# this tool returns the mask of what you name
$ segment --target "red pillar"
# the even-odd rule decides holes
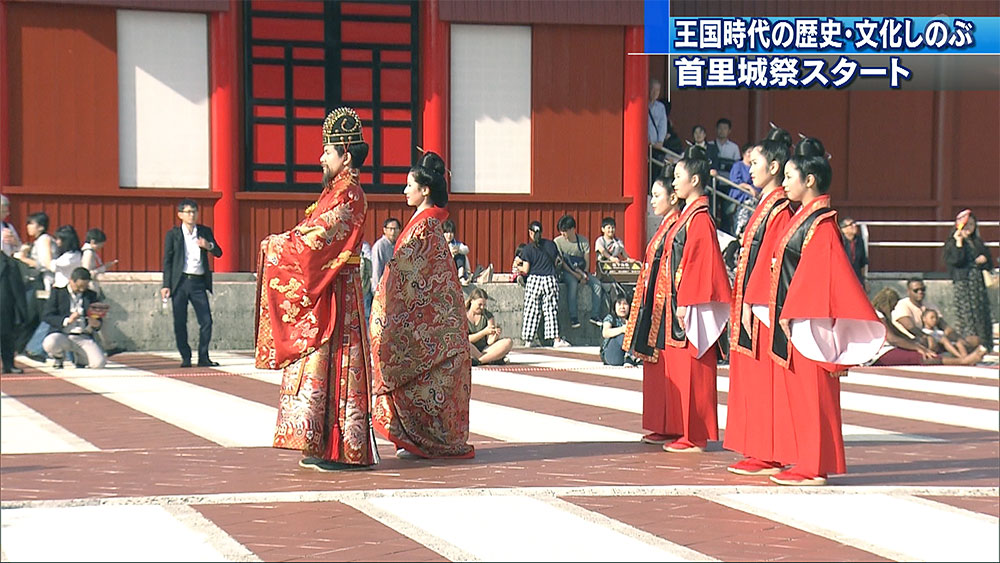
[[[625,34],[624,89],[623,114],[624,129],[623,144],[623,196],[633,198],[625,212],[624,239],[627,252],[631,257],[641,257],[645,251],[646,235],[648,170],[647,165],[648,142],[646,129],[647,115],[646,99],[649,78],[648,59],[644,56],[626,54],[644,52],[643,28],[638,26],[627,26]]]
[[[211,189],[222,194],[214,206],[214,235],[225,254],[214,263],[218,272],[235,272],[239,266],[240,243],[239,236],[239,212],[235,195],[238,189],[238,152],[239,148],[237,84],[237,0],[230,0],[228,10],[215,12],[210,17],[210,43]]]
[[[8,116],[8,108],[11,84],[8,72],[8,54],[7,43],[10,31],[7,27],[7,5],[6,1],[0,1],[0,186],[10,185],[10,163],[9,154],[10,122]]]
[[[428,0],[419,4],[421,22],[420,29],[420,74],[422,110],[422,140],[420,145],[424,150],[436,152],[442,156],[446,163],[449,162],[448,146],[449,114],[450,38],[449,24],[439,18],[439,0]]]

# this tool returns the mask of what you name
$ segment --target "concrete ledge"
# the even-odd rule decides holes
[[[159,294],[162,277],[160,273],[111,273],[101,276],[101,284],[110,309],[104,332],[111,343],[131,351],[164,351],[176,349],[171,310],[163,308]],[[229,350],[252,350],[255,294],[254,275],[249,273],[218,274],[213,277],[214,294],[210,295],[213,318],[212,349]],[[490,296],[487,306],[493,313],[505,336],[513,338],[516,345],[521,345],[523,290],[517,283],[492,283],[480,285]],[[559,320],[561,334],[574,345],[593,346],[601,343],[600,329],[587,322],[591,308],[591,294],[586,286],[579,287],[579,316],[583,324],[578,329],[570,329],[565,285],[560,285]],[[927,300],[940,308],[946,320],[953,323],[955,316],[952,301],[952,285],[950,280],[927,279]],[[905,297],[905,279],[880,279],[869,279],[869,297],[884,287],[891,286]],[[189,308],[188,329],[192,347],[196,347],[198,329],[193,310]],[[1000,292],[995,287],[990,292],[994,323],[1000,318]],[[475,286],[464,287],[467,295]]]

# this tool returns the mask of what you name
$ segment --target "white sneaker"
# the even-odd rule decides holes
[[[556,338],[553,342],[553,347],[556,348],[567,347],[571,347],[572,345],[568,342],[565,340],[561,338]]]

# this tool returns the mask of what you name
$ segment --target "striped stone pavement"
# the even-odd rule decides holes
[[[739,457],[714,442],[704,454],[670,454],[640,442],[641,368],[601,366],[594,348],[517,350],[508,366],[474,368],[470,434],[477,451],[475,460],[399,460],[388,442],[378,440],[382,461],[373,471],[321,473],[297,467],[299,453],[269,448],[276,412],[279,372],[255,370],[247,353],[216,353],[220,367],[180,369],[176,354],[120,354],[105,370],[62,369],[25,360],[25,374],[0,377],[0,516],[0,560],[131,561],[263,560],[268,561],[481,561],[930,560],[1000,561],[1000,386],[996,365],[970,368],[858,368],[843,380],[842,401],[849,473],[831,477],[829,487],[804,489],[775,487],[766,478],[735,476],[724,469]],[[720,421],[724,422],[728,373],[719,368]]]

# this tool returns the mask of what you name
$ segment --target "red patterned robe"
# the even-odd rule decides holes
[[[475,450],[468,442],[471,387],[471,362],[463,294],[454,262],[443,235],[442,222],[449,216],[445,209],[432,206],[412,218],[397,240],[393,257],[388,263],[376,289],[371,314],[371,339],[374,373],[374,402],[372,420],[376,430],[401,448],[422,457],[472,458]]]
[[[769,283],[770,259],[774,245],[793,215],[783,190],[779,187],[768,193],[759,203],[751,216],[743,235],[734,283],[730,319],[730,360],[727,422],[723,446],[759,460],[791,463],[796,457],[795,437],[792,428],[783,369],[772,361],[768,352],[768,345],[771,341],[770,329],[750,313],[751,329],[748,333],[741,322],[744,303],[766,306],[766,294],[760,304],[747,298],[747,289],[752,285]]]
[[[301,450],[307,455],[341,463],[369,465],[376,461],[373,436],[369,421],[371,380],[369,371],[367,333],[364,323],[359,254],[367,205],[356,176],[346,169],[329,183],[301,222],[289,231],[269,236],[261,242],[258,264],[258,278],[255,353],[256,367],[264,369],[283,369],[274,447]]]

